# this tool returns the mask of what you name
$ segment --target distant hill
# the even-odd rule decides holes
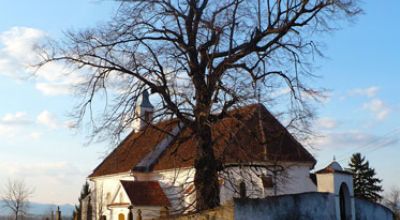
[[[30,205],[30,207],[28,211],[30,214],[37,215],[41,215],[50,213],[52,209],[53,211],[57,210],[57,206],[59,206],[62,213],[62,216],[71,216],[73,212],[74,208],[74,206],[70,204],[57,205],[53,204],[39,203],[35,202],[31,202]],[[5,209],[1,209],[1,208],[3,205],[3,201],[0,201],[0,215],[3,215],[6,211]]]

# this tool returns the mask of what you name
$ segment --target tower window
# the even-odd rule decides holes
[[[239,185],[239,192],[240,198],[246,198],[247,194],[246,196],[246,185],[244,181],[241,181]]]
[[[144,119],[146,122],[150,122],[151,121],[152,113],[149,111],[145,111],[144,118]]]

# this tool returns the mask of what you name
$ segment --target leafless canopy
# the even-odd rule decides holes
[[[31,187],[27,186],[25,182],[22,180],[8,180],[8,181],[4,187],[1,195],[1,199],[3,200],[4,206],[3,208],[7,209],[12,212],[15,220],[18,220],[21,216],[25,215],[29,207],[29,199],[32,195],[33,194],[33,190]]]
[[[105,131],[112,131],[112,134],[120,134],[129,124],[133,117],[136,99],[144,89],[150,89],[159,102],[156,117],[169,115],[178,118],[199,136],[200,142],[197,157],[196,170],[211,170],[210,175],[195,176],[198,180],[215,182],[217,166],[208,167],[209,164],[216,164],[212,151],[210,124],[226,116],[226,112],[232,107],[258,101],[268,102],[278,93],[286,90],[291,96],[289,105],[296,119],[306,117],[310,114],[305,111],[303,96],[312,97],[316,95],[316,91],[307,86],[313,55],[320,55],[317,41],[313,41],[318,33],[330,31],[345,18],[351,18],[360,12],[356,0],[222,0],[218,1],[200,0],[122,0],[116,16],[108,23],[102,26],[81,31],[68,33],[68,39],[63,43],[47,44],[54,50],[42,49],[43,62],[39,66],[52,62],[63,62],[82,71],[83,78],[80,93],[83,101],[79,107],[79,118],[90,115],[94,134],[98,135]],[[105,105],[105,109],[96,117],[98,106],[97,101]],[[211,205],[199,208],[213,207],[218,203],[211,200]],[[208,192],[203,191],[202,195],[216,194],[216,191]],[[202,187],[196,184],[196,189],[201,191]]]
[[[269,100],[274,93],[285,85],[298,100],[306,93],[314,96],[314,91],[306,86],[306,75],[310,76],[309,68],[310,58],[319,54],[316,42],[313,38],[315,33],[329,31],[337,20],[344,17],[351,17],[360,11],[354,0],[318,0],[314,1],[294,0],[277,1],[259,0],[190,1],[186,0],[124,0],[121,4],[117,14],[109,23],[99,27],[78,32],[68,32],[68,39],[64,44],[51,45],[57,47],[54,53],[43,53],[44,64],[50,61],[64,61],[78,68],[84,69],[86,78],[81,88],[84,96],[81,108],[83,114],[92,107],[96,97],[96,93],[114,89],[106,105],[107,109],[96,122],[97,127],[115,128],[116,134],[128,124],[127,115],[132,116],[135,101],[142,90],[148,88],[160,97],[159,115],[171,114],[178,117],[188,125],[193,125],[198,111],[205,107],[208,117],[210,110],[219,109],[222,115],[231,105],[254,102],[256,85],[263,100]],[[201,107],[200,102],[207,106]]]
[[[400,219],[400,189],[397,187],[392,187],[388,193],[386,194],[385,194],[383,202],[384,204],[385,205],[393,211],[395,215],[395,220]]]

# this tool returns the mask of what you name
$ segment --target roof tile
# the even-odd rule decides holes
[[[315,166],[315,159],[262,104],[253,104],[229,112],[228,116],[212,125],[212,137],[214,145],[214,150],[216,157],[224,163],[248,163],[268,161],[279,161],[302,162],[311,163]],[[147,155],[153,151],[157,144],[166,137],[166,133],[160,130],[172,131],[178,124],[178,120],[171,120],[162,122],[154,126],[149,126],[145,130],[138,133],[131,133],[94,171],[90,176],[91,177],[130,171]],[[155,161],[150,170],[161,170],[182,167],[189,167],[193,166],[198,141],[194,135],[192,130],[188,128],[184,128],[179,134],[177,138],[161,153],[159,158]]]

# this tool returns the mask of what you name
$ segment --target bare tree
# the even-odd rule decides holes
[[[62,62],[74,70],[81,70],[81,85],[78,90],[82,101],[77,114],[80,123],[88,116],[90,132],[95,137],[104,137],[111,133],[117,136],[126,129],[134,118],[135,102],[144,89],[150,89],[155,98],[159,101],[155,118],[168,117],[177,117],[184,126],[193,130],[198,142],[194,166],[196,170],[194,181],[196,192],[196,204],[198,211],[219,206],[218,172],[222,168],[221,163],[215,158],[211,133],[211,125],[227,116],[228,110],[241,105],[258,102],[273,104],[273,95],[286,89],[290,95],[289,102],[290,113],[287,117],[293,126],[301,131],[311,113],[307,107],[306,99],[317,95],[318,91],[307,86],[308,78],[313,76],[311,70],[314,55],[320,55],[317,38],[319,34],[333,30],[344,19],[352,18],[361,11],[356,0],[224,0],[220,1],[198,0],[121,0],[119,10],[110,22],[99,27],[68,33],[66,41],[49,43],[43,47],[40,53],[43,59],[39,67],[51,62]],[[97,115],[98,103],[104,105],[104,111]]]
[[[27,211],[29,207],[29,199],[32,195],[34,191],[32,188],[27,185],[26,184],[23,180],[19,180],[16,179],[12,180],[8,180],[8,181],[5,185],[2,192],[1,197],[4,203],[4,208],[9,209],[13,214],[15,220],[17,220],[22,216],[27,214]]]
[[[392,210],[395,216],[395,219],[400,219],[400,190],[398,187],[394,187],[390,189],[390,190],[384,197],[383,204],[385,205]]]

